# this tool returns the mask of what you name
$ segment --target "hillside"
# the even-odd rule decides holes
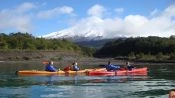
[[[83,55],[91,56],[94,50],[87,47],[80,47],[79,45],[75,44],[72,42],[65,39],[53,39],[37,38],[31,35],[32,34],[18,32],[16,33],[10,33],[9,35],[3,34],[5,33],[0,33],[0,50],[5,51],[11,51],[15,50],[24,51],[28,50],[31,51],[39,51],[37,50],[46,51],[59,51],[70,52],[79,53]]]
[[[152,36],[148,37],[139,37],[133,38],[121,39],[117,39],[117,40],[106,43],[102,48],[98,50],[95,54],[96,57],[119,57],[119,56],[132,58],[133,59],[140,59],[161,60],[171,60],[171,59],[175,60],[175,37],[173,36],[172,36],[168,38],[164,38]]]
[[[118,38],[114,39],[108,39],[94,40],[84,41],[74,42],[77,44],[83,46],[90,47],[98,49],[102,48],[107,42],[113,41],[117,39]]]

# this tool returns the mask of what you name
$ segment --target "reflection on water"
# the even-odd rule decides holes
[[[38,65],[34,63],[35,64],[27,63],[12,63],[2,64],[0,66],[0,97],[5,98],[166,98],[168,97],[168,93],[170,90],[175,88],[175,70],[174,72],[175,66],[173,65],[164,65],[162,66],[158,65],[152,66],[148,66],[149,70],[148,76],[102,76],[104,77],[96,76],[19,76],[15,75],[15,71],[19,70],[28,69],[35,69],[42,70],[43,66]]]

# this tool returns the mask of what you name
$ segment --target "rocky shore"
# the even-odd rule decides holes
[[[85,65],[83,66],[89,65],[93,65],[93,67],[95,66],[102,67],[107,64],[108,61],[110,60],[112,64],[121,65],[125,65],[125,63],[129,60],[124,59],[106,58],[98,58],[82,56],[80,53],[73,52],[57,51],[38,51],[40,50],[35,51],[25,50],[26,51],[15,50],[11,50],[9,51],[0,51],[0,62],[2,63],[25,62],[37,62],[38,64],[42,64],[43,61],[49,60],[53,60],[55,64],[60,66],[60,65],[64,67],[65,65],[69,65],[73,62],[76,61],[80,64],[78,65]],[[136,65],[154,65],[169,64],[174,64],[174,62],[160,62],[142,61],[134,61],[130,60],[131,64]],[[89,67],[90,66],[86,67],[89,68]]]

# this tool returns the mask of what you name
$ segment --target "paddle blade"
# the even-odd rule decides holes
[[[45,65],[49,64],[49,61],[44,61],[41,63]]]

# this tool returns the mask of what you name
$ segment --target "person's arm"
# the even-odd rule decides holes
[[[74,71],[78,71],[79,69],[80,68],[76,65],[74,65]]]
[[[52,67],[52,71],[57,71],[57,70],[53,65]]]
[[[47,71],[49,71],[54,72],[58,70],[53,66],[51,65],[49,66],[47,66]]]

